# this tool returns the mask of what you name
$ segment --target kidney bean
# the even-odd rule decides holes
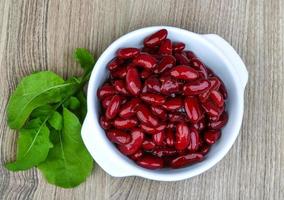
[[[174,134],[173,130],[171,128],[167,128],[169,129],[166,129],[165,134],[166,139],[165,140],[167,145],[171,147],[174,146],[175,143]]]
[[[114,126],[118,129],[127,129],[131,128],[136,127],[138,123],[136,119],[133,118],[131,119],[116,118],[113,123]]]
[[[200,119],[202,115],[201,111],[200,106],[196,98],[194,97],[187,97],[185,100],[185,108],[187,115],[189,119],[192,123],[197,123]]]
[[[137,152],[141,147],[144,140],[144,134],[141,130],[137,129],[133,129],[131,133],[131,138],[132,138],[130,142],[126,144],[120,145],[118,145],[118,149],[125,155],[131,155]]]
[[[172,45],[171,40],[167,39],[166,39],[161,43],[160,48],[160,53],[166,55],[168,54],[172,54]]]
[[[152,127],[145,124],[141,124],[140,126],[142,130],[146,133],[150,134],[154,134],[158,133],[162,131],[166,128],[166,124],[164,123],[162,123],[156,127]]]
[[[103,108],[107,109],[107,107],[108,107],[111,100],[113,96],[108,96],[106,97],[102,100],[102,104]]]
[[[166,101],[162,106],[164,109],[171,111],[175,111],[183,107],[184,104],[182,99],[178,97],[174,98],[172,98]]]
[[[208,153],[210,149],[210,145],[206,144],[204,144],[200,147],[199,152],[200,153],[204,156]]]
[[[117,57],[114,58],[109,62],[107,66],[110,71],[117,69],[121,64],[122,66],[123,61],[124,60],[122,60]]]
[[[164,120],[166,119],[167,115],[166,111],[161,107],[159,106],[151,106],[151,109],[152,113],[161,119]]]
[[[97,95],[100,100],[101,100],[107,97],[108,96],[114,96],[112,95],[117,94],[117,92],[113,86],[106,84],[105,84],[98,90]]]
[[[207,91],[202,93],[202,94],[199,95],[199,98],[201,102],[204,102],[209,98],[211,91],[215,90],[219,90],[217,89],[219,88],[221,83],[218,79],[219,78],[213,77],[211,77],[208,79],[210,83],[210,87]]]
[[[194,152],[198,150],[200,142],[200,139],[199,134],[197,130],[195,128],[191,127],[190,129],[189,127],[189,134],[190,142],[188,146],[189,147],[187,147],[190,152]]]
[[[158,122],[159,123],[157,119],[152,115],[150,111],[147,107],[143,105],[139,105],[137,109],[136,116],[137,114],[137,117],[141,122],[146,124],[147,125],[155,127],[158,126]]]
[[[197,57],[192,51],[187,51],[186,54],[188,59],[191,60],[194,58],[198,58]]]
[[[180,122],[179,124],[178,122],[176,129],[176,133],[175,148],[178,150],[182,150],[186,148],[189,144],[190,142],[189,131],[190,131],[188,126],[184,122]]]
[[[113,119],[117,114],[118,113],[122,98],[121,100],[121,97],[118,95],[114,95],[109,104],[108,108],[106,110],[105,114],[107,119]]]
[[[185,53],[175,53],[174,56],[175,57],[178,64],[180,65],[184,65],[188,66],[190,62],[190,61],[187,57]]]
[[[127,67],[123,66],[121,67],[120,67],[112,71],[110,71],[112,77],[114,78],[118,78],[122,79],[126,77],[127,71]]]
[[[156,145],[153,141],[149,139],[145,139],[142,144],[142,148],[145,150],[150,150],[154,149]]]
[[[144,154],[143,154],[142,150],[138,150],[137,152],[131,155],[129,155],[130,158],[135,161],[141,158]]]
[[[150,93],[144,93],[140,95],[140,98],[147,103],[151,105],[160,105],[164,103],[166,102],[164,101],[166,101],[164,96],[156,94]]]
[[[204,138],[205,142],[206,142],[211,145],[215,143],[216,143],[216,141],[220,138],[221,134],[221,131],[219,130],[207,130],[204,134]]]
[[[127,70],[126,79],[126,86],[130,93],[135,96],[138,96],[141,91],[141,81],[140,79],[137,71],[136,68],[132,67]]]
[[[141,78],[143,79],[147,79],[152,73],[148,70],[144,69],[141,73]]]
[[[124,105],[122,107],[120,111],[119,116],[126,119],[131,117],[135,115],[136,113],[136,109],[139,105],[140,101],[138,98],[134,98],[132,99]]]
[[[190,154],[185,155],[181,156],[180,156],[176,158],[171,161],[170,166],[172,168],[179,168],[187,166],[187,165],[202,161],[204,158],[204,156],[202,154],[198,153],[192,153]]]
[[[175,156],[178,154],[177,150],[173,148],[166,147],[162,147],[160,148],[156,148],[152,151],[150,152],[155,156],[160,157]]]
[[[214,103],[216,105],[219,107],[223,107],[224,103],[224,101],[223,97],[218,91],[214,90],[210,93],[210,97],[211,99]]]
[[[175,66],[176,62],[175,56],[174,58],[172,55],[166,55],[164,56],[163,56],[157,67],[158,72],[161,73],[162,73],[168,69],[170,69]]]
[[[173,51],[176,52],[180,52],[184,50],[185,46],[185,44],[181,42],[175,42],[177,43],[173,43],[172,47],[173,45]]]
[[[154,54],[160,53],[159,52],[159,46],[152,47],[148,47],[144,46],[141,51],[141,52],[145,52],[153,55]]]
[[[163,145],[163,142],[165,138],[165,134],[164,131],[161,131],[157,133],[152,135],[153,136],[153,140],[156,145]]]
[[[110,130],[106,132],[107,134],[107,138],[108,136],[109,140],[117,144],[126,144],[130,142],[131,141],[131,137],[130,134],[127,133],[120,130]]]
[[[154,92],[159,93],[161,90],[161,84],[160,82],[156,77],[152,76],[148,78],[145,81],[145,86],[147,87],[147,91],[150,92]]]
[[[159,45],[162,41],[166,39],[168,33],[166,29],[162,29],[158,31],[153,34],[144,40],[144,45],[147,47],[154,47]]]
[[[219,90],[219,91],[222,95],[224,100],[226,100],[228,96],[228,94],[226,89],[224,85],[225,84],[221,82],[221,84]]]
[[[100,124],[102,128],[106,130],[110,129],[112,125],[111,126],[111,122],[107,120],[105,116],[101,116],[100,119]]]
[[[203,79],[199,79],[199,80],[185,84],[183,88],[183,91],[185,95],[191,95],[189,96],[196,95],[206,92],[208,89],[209,91],[210,86],[210,82],[207,80]]]
[[[161,93],[164,94],[168,95],[174,93],[178,93],[180,91],[180,87],[178,82],[176,80],[169,78],[163,82],[161,86]]]
[[[181,65],[174,67],[171,71],[171,76],[172,76],[178,79],[185,80],[193,80],[198,78],[198,72],[192,68],[185,65]]]
[[[129,59],[134,57],[138,55],[140,51],[139,49],[135,48],[125,48],[118,50],[117,55],[120,59]]]
[[[205,130],[204,129],[206,125],[205,126],[205,122],[204,119],[199,120],[196,124],[195,122],[193,125],[193,127],[199,131]]]
[[[146,155],[142,157],[136,162],[139,166],[140,166],[144,168],[151,169],[156,169],[163,168],[164,164],[164,160],[158,157],[150,156],[151,155]]]
[[[152,70],[156,67],[157,63],[157,62],[156,58],[155,58],[149,54],[146,53],[142,53],[138,55],[138,56],[133,59],[133,63],[134,65],[142,67],[148,70]]]
[[[168,113],[168,117],[169,121],[174,123],[175,122],[185,121],[185,116],[183,114],[179,113]]]
[[[204,102],[203,101],[202,106],[203,108],[208,115],[212,117],[217,117],[218,119],[220,115],[222,111],[223,110],[219,108],[215,105],[214,105],[212,101],[208,100]]]
[[[220,129],[222,128],[227,124],[228,120],[228,114],[225,112],[223,112],[218,121],[212,121],[208,123],[208,127],[212,129]]]
[[[119,92],[118,93],[125,95],[129,95],[130,94],[126,88],[125,84],[123,80],[115,80],[113,86],[114,84],[115,89]]]

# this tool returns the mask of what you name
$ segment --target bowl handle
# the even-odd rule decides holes
[[[234,69],[238,75],[241,85],[244,90],[248,80],[248,72],[246,68],[244,63],[238,54],[230,44],[225,40],[219,36],[215,34],[207,34],[202,36],[212,44],[224,54],[229,61],[233,64],[234,68]]]
[[[98,129],[94,127],[95,122],[92,119],[89,114],[87,114],[82,126],[81,133],[82,138],[87,149],[93,158],[100,167],[110,175],[116,177],[120,177],[131,176],[131,172],[127,170],[122,168],[120,164],[122,161],[113,156],[108,146],[103,142],[101,141],[105,138],[99,138],[98,133],[93,132]]]

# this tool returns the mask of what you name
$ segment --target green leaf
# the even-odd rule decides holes
[[[8,125],[13,129],[18,129],[22,127],[26,121],[32,111],[36,108],[47,104],[52,103],[60,102],[62,99],[62,95],[65,88],[75,83],[65,83],[63,79],[59,76],[52,72],[48,71],[44,71],[42,72],[34,73],[22,79],[18,86],[10,98],[8,105],[7,113],[8,117]]]
[[[49,139],[49,130],[44,122],[43,122],[38,118],[30,121],[26,126],[26,127],[21,129],[19,133],[19,137],[17,141],[17,158],[15,162],[10,163],[6,164],[6,168],[12,171],[25,170],[35,166],[46,159],[50,148],[53,146]]]
[[[76,61],[80,63],[81,67],[86,71],[87,71],[94,66],[95,62],[93,55],[86,49],[84,48],[77,48],[74,53],[74,57]]]
[[[56,137],[51,140],[58,143],[54,143],[54,147],[49,152],[47,159],[38,166],[41,171],[49,183],[54,184],[61,187],[68,188],[74,187],[85,181],[86,177],[90,175],[93,166],[93,162],[92,158],[86,149],[82,141],[80,132],[81,130],[81,125],[77,117],[71,112],[67,108],[63,108],[63,128],[61,134],[53,134],[52,137]]]
[[[54,111],[50,118],[48,120],[49,124],[56,130],[61,130],[62,128],[62,126],[63,122],[61,114],[56,111]]]
[[[79,108],[80,106],[80,102],[77,97],[71,96],[69,100],[68,108],[72,109],[70,110],[75,110]]]
[[[45,118],[51,113],[55,110],[54,109],[51,105],[44,105],[39,107],[35,109],[34,109],[30,115],[30,118],[41,118],[41,119]]]
[[[80,107],[79,112],[77,116],[81,117],[80,118],[80,120],[82,123],[87,113],[87,103],[86,96],[83,90],[81,91],[77,94],[77,98],[79,99],[80,103]]]

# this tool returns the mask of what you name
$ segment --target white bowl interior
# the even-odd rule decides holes
[[[228,99],[226,103],[226,109],[229,115],[229,120],[227,124],[222,130],[222,135],[219,141],[212,147],[205,160],[201,162],[184,168],[178,169],[147,170],[138,166],[131,160],[119,152],[116,148],[107,138],[103,129],[100,127],[99,122],[100,103],[97,97],[97,90],[104,82],[108,76],[108,71],[106,67],[107,63],[114,57],[117,50],[124,47],[141,47],[144,38],[162,27],[149,27],[132,32],[125,35],[114,42],[106,49],[97,62],[95,66],[89,83],[88,94],[88,113],[91,114],[94,121],[95,130],[92,134],[96,134],[96,139],[100,140],[105,143],[111,152],[113,157],[116,157],[116,160],[120,160],[123,169],[132,171],[132,175],[136,175],[157,180],[172,180],[172,176],[176,180],[187,178],[199,174],[208,169],[218,162],[227,152],[230,149],[238,134],[241,123],[243,111],[243,95],[238,86],[239,79],[234,72],[228,61],[224,59],[223,54],[207,41],[200,35],[180,29],[171,27],[165,27],[168,31],[168,38],[175,42],[176,41],[181,41],[185,43],[187,50],[191,50],[208,66],[223,80],[228,91]],[[105,158],[109,160],[113,158]]]

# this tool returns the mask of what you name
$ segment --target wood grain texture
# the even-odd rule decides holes
[[[284,64],[284,2],[280,0],[194,0],[190,1],[182,0],[114,0],[0,0],[0,146],[0,199],[100,199],[140,199],[193,199],[197,200],[210,199],[250,199],[265,200],[270,199],[277,200],[284,199]],[[131,30],[150,25],[172,25],[200,33],[217,33],[231,43],[246,63],[250,76],[246,91],[244,120],[240,135],[233,147],[224,159],[212,169],[201,175],[188,180],[176,182],[161,182],[146,180],[138,177],[122,178],[113,178],[106,174],[100,167],[96,166],[92,174],[85,183],[76,188],[67,190],[49,185],[35,169],[17,173],[8,172],[2,164],[15,158],[16,134],[7,127],[6,120],[6,107],[9,95],[23,76],[37,70],[52,70],[66,77],[79,71],[72,58],[72,51],[77,47],[85,47],[99,55],[112,41]]]

